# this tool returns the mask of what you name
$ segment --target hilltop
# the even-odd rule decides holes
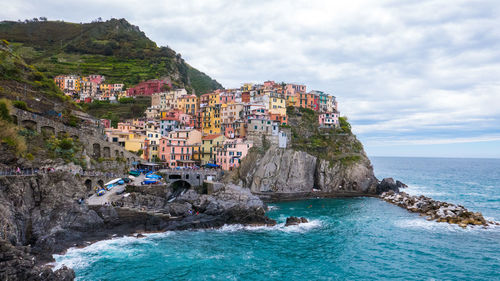
[[[199,95],[222,87],[217,81],[186,63],[180,54],[168,47],[160,47],[146,36],[138,27],[131,24],[126,19],[112,19],[103,22],[99,21],[88,23],[71,23],[59,21],[32,21],[20,22],[6,21],[0,22],[0,38],[9,41],[11,47],[15,54],[20,56],[28,63],[38,68],[40,72],[51,78],[59,74],[72,74],[87,75],[97,73],[106,76],[108,83],[124,83],[128,87],[145,80],[161,77],[169,77],[175,86],[184,87],[189,90],[193,90]]]

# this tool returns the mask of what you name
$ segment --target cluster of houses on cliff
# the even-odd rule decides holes
[[[61,90],[64,93],[68,96],[72,97],[74,101],[79,102],[89,103],[97,100],[102,101],[116,101],[124,97],[147,96],[164,91],[172,87],[171,81],[168,79],[155,79],[142,82],[126,90],[124,88],[124,84],[120,83],[105,83],[105,76],[96,74],[87,76],[71,75],[59,75],[54,78],[54,81]]]
[[[102,120],[109,141],[119,144],[129,151],[137,152],[147,161],[160,163],[171,168],[184,167],[198,167],[202,165],[219,166],[225,170],[230,170],[239,166],[242,160],[253,146],[262,146],[264,141],[286,149],[290,140],[287,111],[288,106],[307,108],[319,112],[319,125],[325,128],[335,128],[339,126],[338,104],[335,97],[320,91],[307,92],[305,85],[278,83],[267,81],[262,84],[244,84],[241,88],[220,90],[198,96],[189,93],[184,89],[164,91],[165,87],[155,84],[158,80],[154,83],[148,84],[149,80],[128,90],[132,96],[151,95],[151,106],[147,109],[143,118],[128,120],[118,123],[117,128],[112,128],[109,120]]]

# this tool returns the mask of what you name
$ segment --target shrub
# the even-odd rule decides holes
[[[26,150],[26,143],[25,138],[18,134],[18,127],[11,123],[5,120],[0,120],[0,142],[6,144],[18,155],[22,155]]]
[[[0,119],[8,122],[12,122],[12,119],[10,115],[10,101],[5,99],[1,99],[3,100],[0,100]]]
[[[13,101],[13,106],[19,109],[23,110],[28,111],[28,107],[26,103],[23,101]]]

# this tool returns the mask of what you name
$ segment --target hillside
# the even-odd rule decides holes
[[[99,74],[105,75],[109,83],[123,83],[128,87],[144,80],[162,77],[169,77],[176,86],[194,89],[198,95],[222,87],[219,83],[186,63],[178,53],[168,47],[159,47],[152,41],[136,26],[132,25],[124,19],[111,19],[104,22],[80,23],[70,23],[59,21],[47,21],[17,22],[5,21],[0,23],[0,39],[5,39],[11,43],[11,48],[29,64],[33,65],[50,78],[60,74],[78,74],[82,75]]]
[[[21,57],[15,54],[9,49],[9,45],[5,42],[0,42],[0,97],[19,102],[24,104],[19,106],[26,107],[31,111],[43,114],[55,110],[59,112],[76,109],[79,109],[73,103],[69,97],[65,96],[55,84],[53,80],[49,78],[43,73],[39,71],[32,65],[27,64]]]

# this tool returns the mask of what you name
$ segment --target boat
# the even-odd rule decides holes
[[[121,178],[117,178],[115,179],[110,181],[104,184],[104,186],[116,184],[117,183],[121,180],[122,180]]]
[[[101,196],[105,194],[106,192],[106,190],[104,189],[100,189],[96,192],[97,196]]]
[[[145,178],[150,179],[161,179],[162,177],[158,175],[154,174],[149,174],[145,176]]]
[[[149,179],[151,180],[145,180],[142,182],[140,182],[144,185],[151,184],[156,184],[160,183],[156,180],[155,180]]]
[[[133,171],[129,171],[129,175],[136,177],[140,176],[141,172],[140,171],[132,170]]]

